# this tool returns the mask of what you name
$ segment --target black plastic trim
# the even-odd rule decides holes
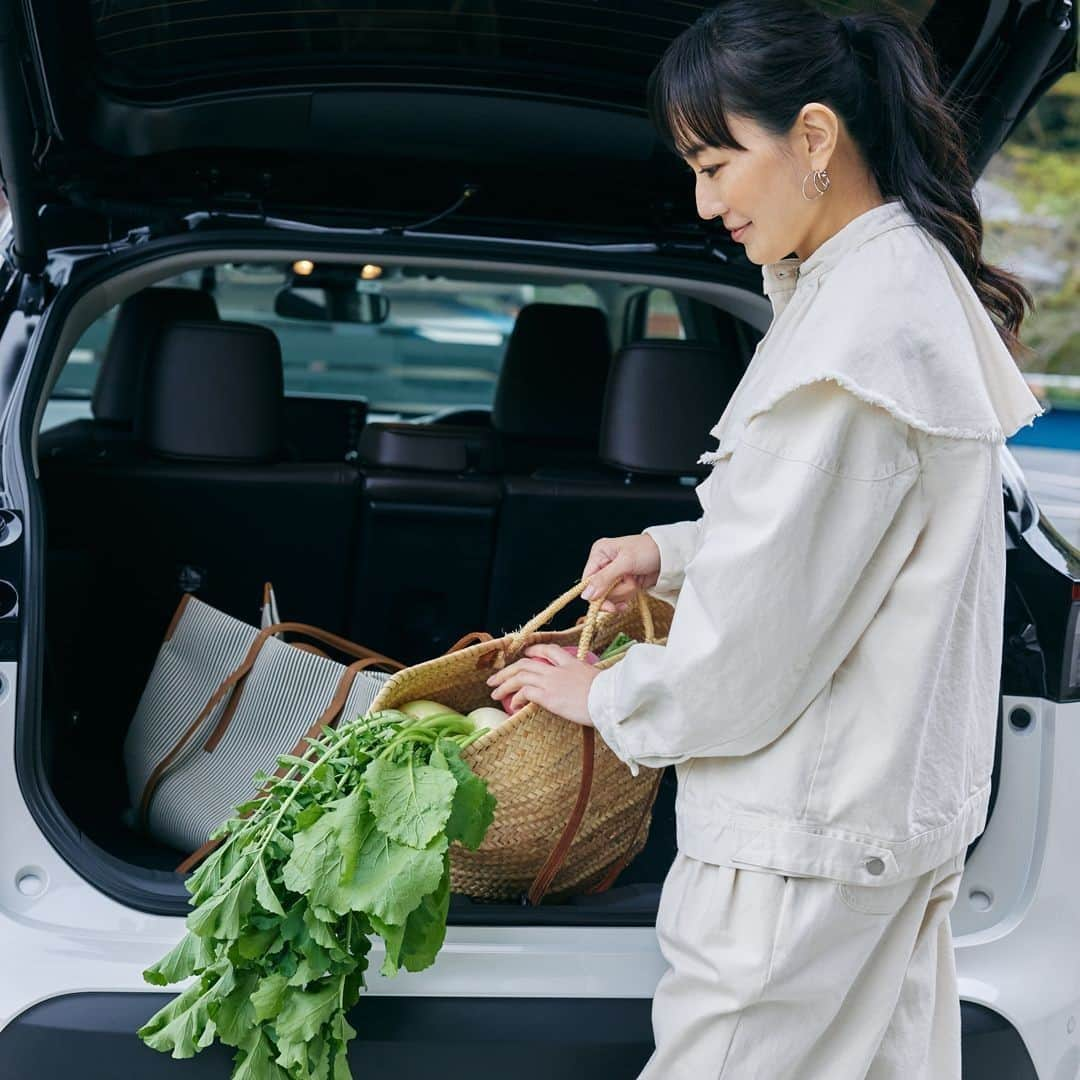
[[[653,1050],[650,998],[426,997],[368,993],[350,1013],[349,1020],[359,1033],[350,1046],[349,1063],[355,1077],[395,1076],[396,1080],[426,1080],[430,1077],[467,1080],[480,1076],[526,1080],[634,1080]],[[0,1034],[0,1076],[6,1080],[68,1080],[77,1061],[80,1080],[112,1080],[123,1075],[145,1080],[217,1080],[229,1074],[233,1050],[216,1043],[183,1062],[147,1048],[134,1032],[175,995],[163,993],[94,993],[67,994],[39,1003],[18,1016]],[[1004,1018],[981,1005],[961,1001],[963,1080],[1040,1080],[1019,1034]]]

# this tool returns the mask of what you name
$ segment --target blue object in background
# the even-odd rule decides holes
[[[1080,450],[1080,410],[1058,407],[1051,407],[1031,425],[1022,428],[1006,441],[1008,445],[1025,445],[1067,450]]]

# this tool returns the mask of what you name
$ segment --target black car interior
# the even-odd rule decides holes
[[[166,629],[184,590],[250,624],[257,623],[264,582],[273,581],[283,619],[312,623],[411,664],[441,654],[469,630],[508,633],[577,581],[594,540],[700,515],[694,487],[708,470],[696,461],[745,368],[745,329],[727,318],[725,341],[637,340],[613,351],[607,319],[600,309],[542,302],[523,307],[508,343],[491,410],[449,410],[433,422],[370,421],[363,401],[285,396],[279,342],[267,327],[221,319],[210,297],[191,289],[149,288],[122,303],[91,402],[93,416],[41,432],[39,446],[47,528],[46,661],[47,756],[54,788],[72,818],[103,848],[146,868],[169,871],[185,856],[132,833],[123,824],[122,742]],[[674,855],[674,774],[669,769],[660,790],[647,847],[616,881],[616,887],[661,881]],[[585,613],[583,602],[562,613],[557,629]]]

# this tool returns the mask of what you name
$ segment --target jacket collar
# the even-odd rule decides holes
[[[763,292],[770,298],[777,316],[795,289],[798,282],[813,278],[834,265],[846,254],[867,241],[892,229],[917,224],[899,196],[892,196],[887,201],[856,216],[823,242],[805,260],[793,255],[770,264],[762,264]]]
[[[918,225],[899,199],[893,199],[852,219],[803,261],[794,256],[763,266],[763,280],[774,307],[774,319],[712,433],[721,445],[698,458],[704,464],[730,455],[745,424],[796,387],[829,378],[874,405],[884,407],[900,421],[928,434],[1002,442],[1043,412],[964,273],[943,244]],[[843,257],[872,239],[898,229],[896,248],[915,259],[926,259],[926,280],[907,281],[899,291],[881,287],[890,275],[877,256],[872,261],[882,274],[869,273],[870,262],[856,259],[859,272],[837,271],[836,289],[816,288]],[[926,290],[940,290],[942,318],[927,332],[911,321],[908,300],[921,301],[932,312],[937,306]],[[793,326],[778,325],[780,312],[807,279],[815,283]]]

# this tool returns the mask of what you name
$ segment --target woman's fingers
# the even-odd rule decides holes
[[[526,686],[511,698],[509,704],[509,714],[512,715],[527,705],[533,700],[530,695],[531,687]]]
[[[624,553],[619,553],[612,561],[589,576],[589,584],[581,595],[584,600],[592,600],[603,594],[606,589],[625,575],[629,573],[631,566],[629,557]],[[605,599],[617,599],[610,595]]]
[[[582,574],[583,579],[595,573],[613,561],[618,555],[618,543],[610,538],[602,538],[594,543],[591,550]]]
[[[512,701],[515,695],[520,691],[530,688],[535,690],[540,688],[535,685],[535,680],[529,672],[522,672],[498,684],[490,695],[494,701],[508,699]]]
[[[525,657],[541,659],[545,659],[555,666],[563,666],[574,659],[562,646],[546,642],[529,645],[524,651]]]
[[[500,685],[508,679],[516,676],[524,671],[537,672],[550,665],[540,659],[520,659],[492,674],[486,681],[488,685],[493,686]]]

